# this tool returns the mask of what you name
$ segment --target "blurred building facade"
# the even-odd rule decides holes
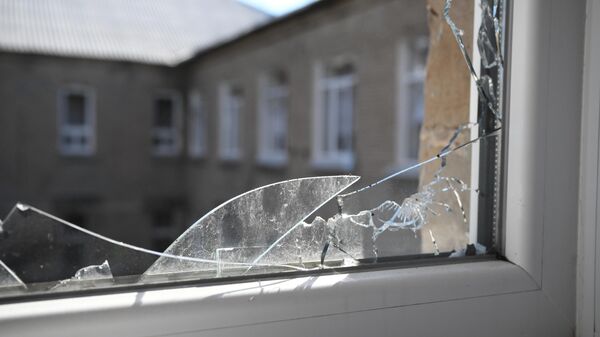
[[[428,41],[427,14],[424,0],[323,0],[283,18],[273,19],[232,1],[212,0],[199,1],[179,0],[145,14],[158,20],[164,15],[189,17],[188,39],[180,37],[182,27],[162,30],[159,40],[127,50],[128,40],[102,39],[90,44],[86,35],[54,43],[60,48],[50,48],[45,36],[37,40],[29,35],[48,27],[33,27],[21,22],[3,20],[2,31],[25,32],[0,38],[0,191],[0,211],[3,217],[18,200],[29,203],[96,231],[135,244],[160,249],[167,247],[185,227],[215,206],[240,193],[265,184],[297,177],[350,173],[360,175],[365,184],[418,160],[419,132],[423,119],[423,88]],[[206,5],[213,15],[204,22],[194,19],[195,6]],[[155,34],[143,19],[137,28],[138,39]],[[409,192],[417,186],[415,174],[398,183]],[[7,17],[20,17],[18,2],[9,2]],[[212,40],[204,35],[194,40],[203,26],[211,26]],[[65,7],[82,2],[64,0],[58,3]],[[124,22],[135,12],[119,12]],[[127,31],[125,26],[115,25],[117,33]],[[97,25],[92,14],[87,21]]]

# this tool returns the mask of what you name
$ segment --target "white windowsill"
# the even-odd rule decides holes
[[[363,312],[432,303],[534,291],[539,288],[524,270],[513,264],[501,261],[485,261],[437,266],[397,269],[303,277],[208,286],[199,286],[72,298],[4,305],[0,311],[0,324],[7,335],[37,335],[42,324],[45,336],[86,334],[91,335],[115,334],[124,335],[159,335],[219,329],[233,326],[239,327],[302,319]]]

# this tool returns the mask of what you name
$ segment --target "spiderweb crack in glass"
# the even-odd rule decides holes
[[[456,177],[449,177],[442,175],[447,163],[446,159],[448,155],[462,146],[452,149],[458,138],[462,133],[480,125],[478,122],[460,125],[455,131],[438,155],[408,168],[395,173],[358,190],[337,197],[340,213],[337,218],[333,218],[333,223],[342,222],[348,218],[352,224],[373,228],[372,240],[373,244],[373,252],[377,257],[376,239],[387,230],[411,229],[415,234],[427,221],[430,214],[439,215],[433,207],[443,207],[447,213],[453,210],[448,203],[436,201],[435,197],[444,192],[451,192],[462,215],[463,223],[467,226],[467,216],[459,193],[470,190],[466,184]],[[366,191],[390,179],[434,161],[441,158],[440,168],[431,182],[427,184],[417,193],[407,198],[400,204],[390,200],[386,201],[376,208],[351,215],[343,214],[344,198]],[[481,0],[482,21],[478,34],[478,45],[482,58],[482,62],[485,68],[497,67],[500,75],[503,65],[499,43],[501,30],[498,18],[499,0],[494,0],[490,6],[489,0]],[[463,31],[457,27],[450,15],[453,0],[445,0],[443,16],[454,36],[479,94],[480,99],[489,109],[498,123],[501,123],[502,118],[498,110],[498,103],[495,92],[493,79],[487,75],[479,76],[475,69],[471,58],[463,40]],[[502,127],[498,127],[487,135],[483,135],[466,143],[473,143],[485,138],[498,135]],[[434,254],[439,254],[439,248],[430,228],[429,232],[435,250]],[[476,253],[485,253],[486,248],[478,244],[480,249]],[[439,190],[434,189],[439,184],[447,185]],[[334,236],[334,241],[340,240]],[[455,254],[451,257],[459,256]],[[327,249],[322,250],[326,253]]]
[[[499,38],[501,32],[498,17],[497,19],[498,12],[499,0],[494,0],[490,9],[489,0],[481,0],[480,4],[482,8],[482,22],[478,34],[478,44],[484,65],[487,69],[496,66],[501,70],[503,66]],[[497,102],[493,94],[494,90],[494,85],[492,80],[486,75],[480,77],[477,73],[475,69],[471,58],[463,40],[463,30],[459,29],[450,16],[450,11],[452,7],[452,0],[446,0],[443,12],[443,16],[454,36],[476,86],[481,99],[488,107],[498,121],[502,121],[502,116],[497,107]],[[490,21],[493,28],[489,29]]]

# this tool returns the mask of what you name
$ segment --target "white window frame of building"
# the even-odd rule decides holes
[[[152,122],[151,134],[152,144],[152,153],[156,156],[175,156],[179,154],[181,150],[182,144],[181,127],[182,129],[182,99],[180,94],[173,90],[163,90],[156,94],[153,99],[151,120]],[[167,127],[154,125],[155,123],[156,105],[159,100],[170,100],[172,104],[172,125]],[[155,140],[159,140],[159,144],[155,144]]]
[[[57,106],[58,112],[57,116],[58,132],[57,142],[59,154],[67,156],[90,156],[94,154],[96,149],[96,100],[95,91],[91,88],[87,86],[72,84],[58,90],[58,95]],[[70,125],[67,120],[68,98],[71,95],[81,95],[84,99],[84,125]],[[65,138],[85,140],[82,142],[66,142]]]
[[[320,275],[314,275],[201,286],[184,286],[6,304],[1,307],[0,318],[3,334],[25,336],[54,336],[77,335],[97,336],[114,335],[116,328],[120,336],[208,336],[212,335],[283,336],[325,335],[335,337],[378,335],[383,336],[565,336],[592,337],[598,334],[594,329],[594,292],[589,299],[580,296],[580,285],[586,273],[595,273],[594,260],[588,262],[589,254],[596,254],[587,244],[597,240],[599,231],[579,233],[584,242],[577,242],[577,223],[580,230],[597,224],[586,216],[597,216],[597,185],[588,184],[598,179],[597,156],[586,157],[589,151],[598,153],[598,77],[587,78],[585,102],[592,102],[581,118],[583,63],[583,47],[589,47],[589,32],[584,45],[585,3],[559,0],[512,1],[513,7],[511,45],[507,58],[511,64],[508,70],[507,108],[510,114],[505,135],[507,142],[503,223],[498,234],[502,237],[501,251],[508,261],[499,260]],[[598,0],[590,0],[587,6],[597,12]],[[587,259],[575,269],[575,260],[583,255]],[[576,318],[575,307],[588,310]],[[581,196],[590,196],[590,200],[579,200]],[[580,217],[577,209],[584,207]]]
[[[396,141],[396,163],[394,169],[409,167],[417,163],[418,159],[418,143],[419,131],[423,122],[424,110],[424,96],[418,97],[411,95],[414,87],[424,87],[426,72],[426,60],[420,60],[417,58],[427,50],[429,41],[426,36],[403,37],[398,43],[396,57],[396,128],[397,132],[395,133]],[[415,170],[415,179],[419,173]],[[415,140],[417,145],[415,149]]]
[[[313,122],[312,147],[312,164],[315,169],[326,170],[337,170],[350,171],[354,166],[355,159],[353,146],[354,130],[354,120],[356,116],[356,88],[357,84],[356,77],[356,63],[351,61],[348,57],[341,57],[326,65],[317,61],[314,66]],[[350,133],[349,147],[345,149],[339,149],[337,142],[342,133]],[[344,103],[339,100],[343,92],[349,93],[350,100],[349,109],[343,110],[340,106]],[[335,74],[332,70],[347,66],[353,67],[353,72],[349,74]],[[338,123],[339,119],[344,119],[344,123]],[[341,113],[347,114],[342,118]]]
[[[201,158],[206,155],[208,146],[207,141],[208,140],[207,133],[207,115],[203,98],[199,91],[193,90],[188,93],[188,116],[189,120],[188,127],[188,153],[191,158]]]
[[[219,137],[218,150],[219,158],[224,161],[239,161],[241,158],[242,121],[244,110],[244,91],[240,85],[229,83],[224,83],[219,86]],[[240,94],[235,94],[236,89],[240,91]]]
[[[286,165],[288,160],[287,144],[288,130],[289,104],[289,94],[288,83],[282,74],[276,73],[270,76],[264,75],[259,76],[258,83],[259,92],[258,105],[259,120],[258,127],[258,149],[257,162],[262,165],[272,167],[282,167]],[[283,138],[283,148],[277,147],[277,142],[278,138]]]

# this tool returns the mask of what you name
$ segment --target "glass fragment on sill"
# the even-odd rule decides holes
[[[91,287],[96,287],[100,285],[100,283],[108,284],[112,284],[113,280],[113,276],[108,261],[105,260],[101,265],[93,265],[79,269],[71,279],[60,280],[58,284],[51,288],[51,290],[56,290],[74,287],[78,288]]]
[[[454,258],[467,256],[482,255],[486,254],[488,248],[484,246],[479,243],[475,243],[473,244],[468,244],[466,248],[464,248],[457,250],[453,252],[449,255],[450,258]]]

